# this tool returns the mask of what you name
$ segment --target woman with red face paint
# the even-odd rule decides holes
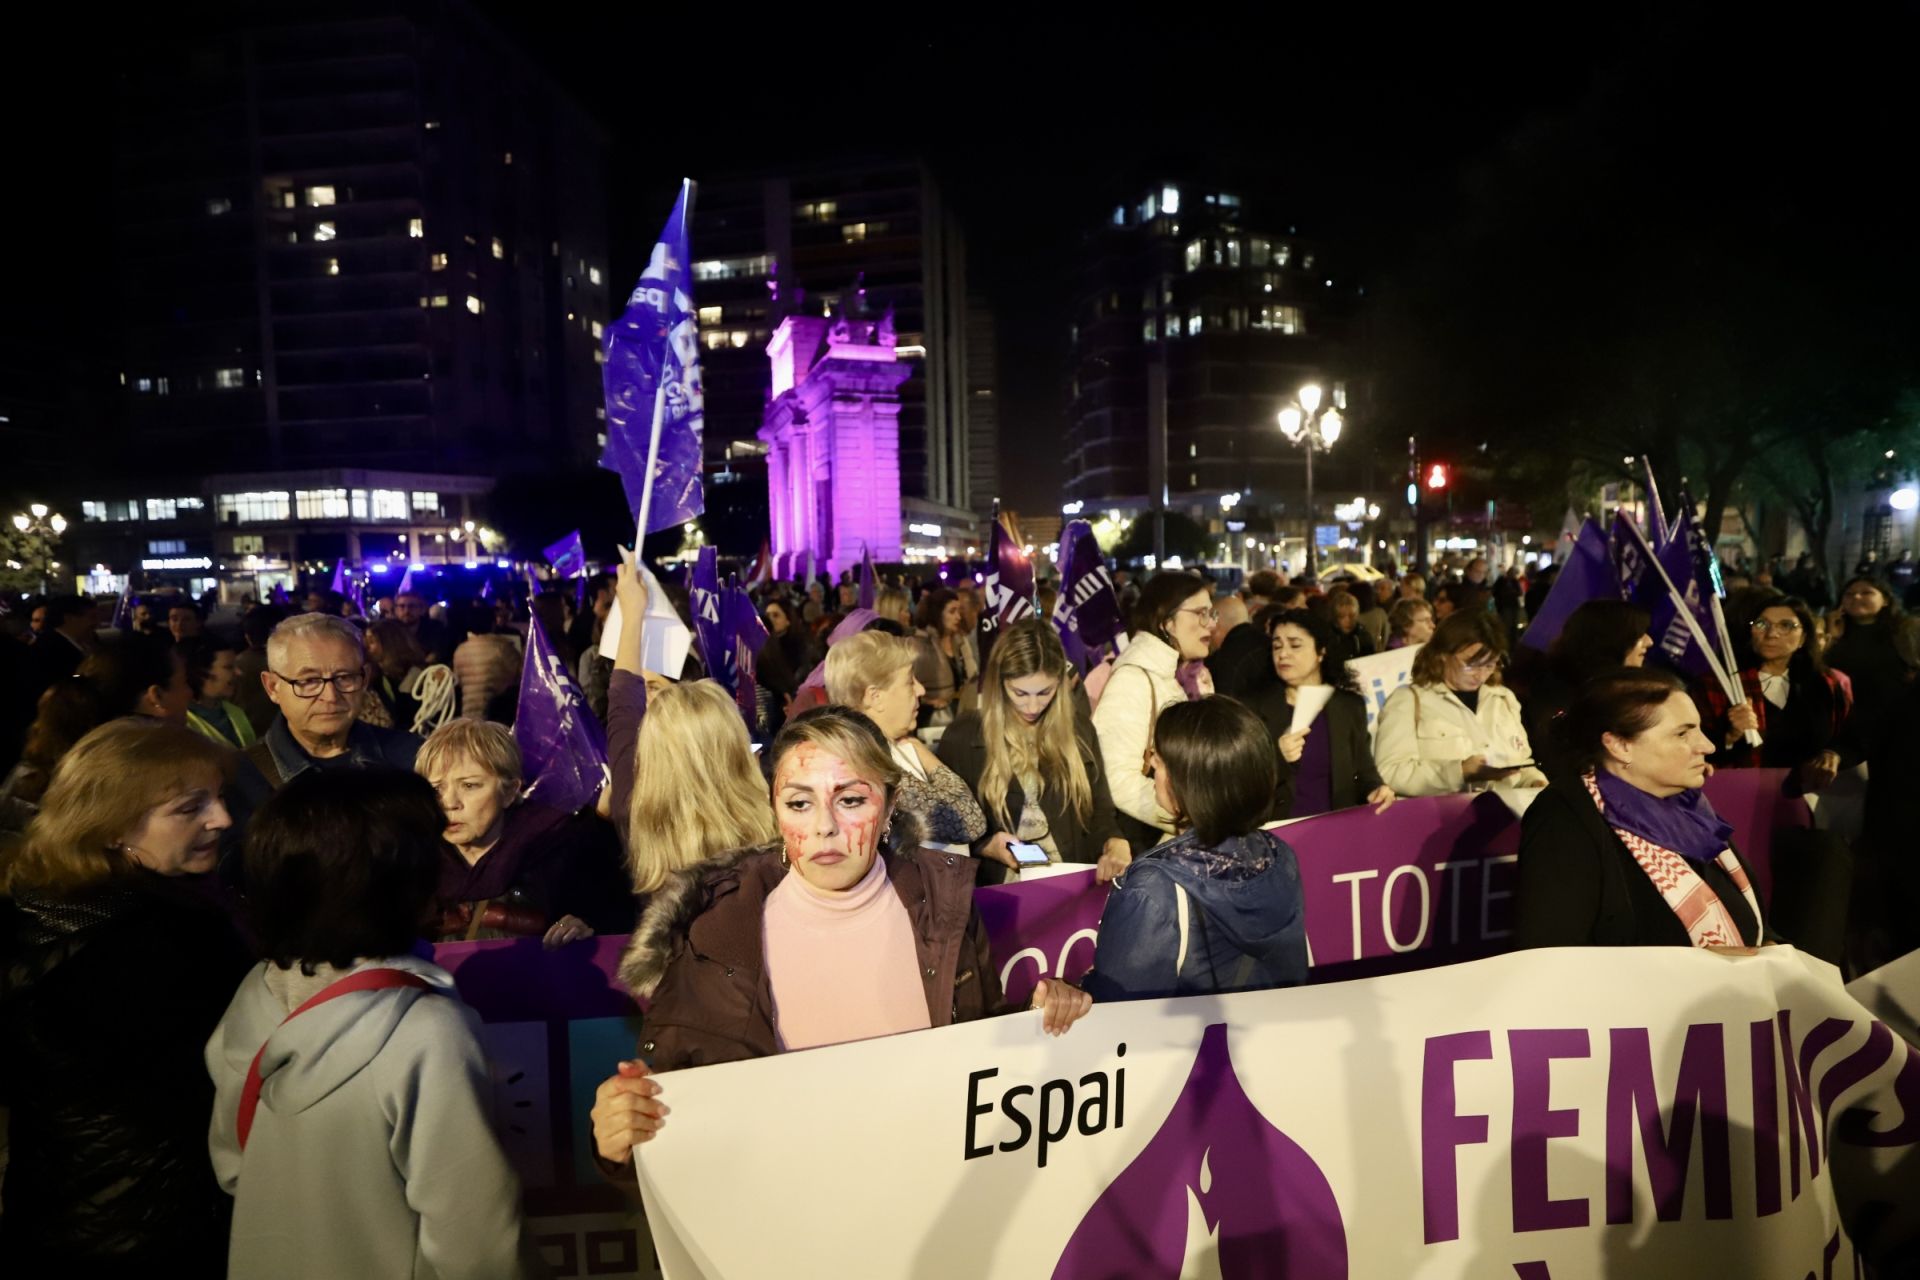
[[[637,995],[651,999],[638,1061],[625,1062],[598,1090],[591,1117],[597,1154],[609,1175],[632,1180],[631,1148],[654,1137],[670,1113],[650,1072],[701,1066],[969,1021],[1007,1011],[973,898],[974,870],[970,859],[920,846],[917,822],[893,803],[901,773],[885,736],[867,716],[840,705],[810,710],[788,722],[770,749],[778,844],[736,851],[680,873],[650,901],[621,965],[621,978]],[[1091,1007],[1091,999],[1069,983],[1043,978],[1032,1001],[1046,1033],[1061,1034]]]

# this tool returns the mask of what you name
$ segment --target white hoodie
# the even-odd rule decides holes
[[[355,968],[390,967],[421,976],[434,990],[403,988],[348,993],[287,1021],[288,1008],[267,984],[265,962],[248,973],[207,1046],[205,1058],[216,1089],[209,1148],[220,1185],[235,1198],[229,1273],[235,1280],[519,1278],[539,1269],[522,1224],[520,1187],[492,1128],[492,1093],[476,1015],[461,1002],[446,971],[409,955],[364,962]],[[237,1139],[237,1110],[248,1066],[264,1042],[262,1093],[244,1154]]]

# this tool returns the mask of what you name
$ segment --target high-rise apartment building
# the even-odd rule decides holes
[[[968,303],[965,238],[925,166],[914,160],[808,166],[702,182],[692,224],[696,300],[702,337],[708,450],[717,459],[731,443],[754,441],[770,396],[767,344],[782,318],[790,314],[878,316],[892,310],[898,351],[913,372],[900,391],[899,458],[901,494],[912,510],[983,511],[995,495],[979,491],[981,435],[970,426],[974,404],[993,398],[992,365],[970,355],[971,333],[980,330]]]
[[[113,180],[123,294],[112,302],[123,328],[128,461],[174,473],[342,465],[497,473],[514,466],[592,459],[600,426],[599,330],[608,312],[604,136],[594,122],[460,0],[405,0],[300,10],[269,5],[229,18],[181,14],[123,58]]]
[[[1154,506],[1157,406],[1152,403],[1153,366],[1165,371],[1165,495],[1169,508],[1218,517],[1220,498],[1240,493],[1239,513],[1257,520],[1284,507],[1303,516],[1304,459],[1276,427],[1276,414],[1305,382],[1320,382],[1344,404],[1354,284],[1336,278],[1319,245],[1284,224],[1247,215],[1239,195],[1213,187],[1168,182],[1115,209],[1085,240],[1076,299],[1066,497],[1092,507],[1140,512]]]

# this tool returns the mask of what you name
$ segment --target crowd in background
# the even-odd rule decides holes
[[[1620,600],[1584,604],[1544,651],[1518,643],[1552,580],[1474,558],[1422,573],[1337,572],[1318,583],[1257,571],[1228,591],[1198,572],[1115,573],[1127,642],[1085,670],[1067,658],[1044,586],[1037,617],[982,633],[979,582],[885,579],[867,608],[854,582],[771,583],[755,591],[767,632],[747,709],[705,675],[698,647],[674,673],[645,670],[638,627],[601,654],[609,614],[644,615],[647,590],[631,569],[450,606],[406,590],[359,610],[330,591],[223,615],[177,595],[134,600],[114,627],[114,603],[64,595],[31,602],[0,642],[0,1100],[11,1112],[0,1257],[23,1264],[180,1265],[186,1274],[455,1274],[473,1258],[530,1259],[512,1174],[485,1124],[485,1062],[474,1021],[418,943],[537,937],[546,948],[631,932],[621,978],[651,1002],[643,1041],[598,1090],[592,1138],[608,1177],[631,1181],[630,1151],[668,1123],[657,1072],[1006,1014],[971,890],[1068,862],[1113,885],[1086,988],[1044,980],[1031,1006],[1059,1034],[1097,1000],[1258,989],[1306,978],[1299,870],[1277,820],[1479,790],[1527,792],[1516,928],[1526,944],[1800,945],[1856,967],[1912,949],[1920,899],[1903,846],[1920,819],[1920,639],[1891,583],[1862,573],[1831,594],[1814,568],[1727,575],[1742,699],[1649,666],[1648,613]],[[512,728],[530,618],[536,618],[606,729],[611,781],[593,804],[558,810],[531,793]],[[1763,914],[1746,864],[1700,789],[1711,768],[1781,768],[1796,795],[1839,792],[1869,776],[1856,828],[1812,831],[1788,854],[1803,889]],[[1414,645],[1410,678],[1370,714],[1348,662]],[[378,1165],[352,1232],[324,1194]],[[138,990],[131,1024],[73,1015]],[[1672,879],[1708,886],[1704,913],[1657,891]],[[138,1045],[141,1088],[124,1087],[125,1047]],[[686,591],[661,587],[685,620]]]

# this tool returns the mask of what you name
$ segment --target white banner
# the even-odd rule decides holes
[[[1044,1037],[1034,1014],[661,1076],[672,1119],[638,1159],[649,1221],[668,1280],[812,1276],[1177,1277],[1634,1277],[1852,1278],[1857,1270],[1840,1211],[1872,1222],[1868,1201],[1914,1205],[1920,1197],[1885,1185],[1920,1164],[1920,1054],[1870,1016],[1823,963],[1778,946],[1750,958],[1663,947],[1535,952],[1327,987],[1101,1006],[1060,1040]]]
[[[1360,692],[1367,702],[1369,735],[1374,733],[1380,711],[1388,697],[1398,688],[1409,683],[1412,663],[1423,645],[1411,645],[1349,660],[1346,665],[1356,681]]]

